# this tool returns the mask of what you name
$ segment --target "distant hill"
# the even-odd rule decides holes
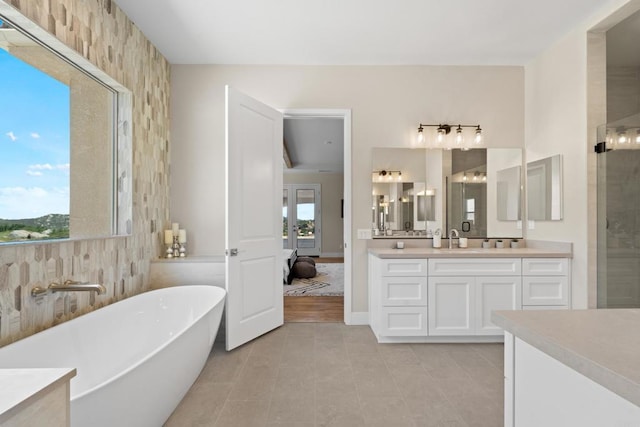
[[[37,218],[15,219],[0,219],[0,226],[5,225],[9,226],[14,225],[22,225],[28,227],[47,229],[69,229],[69,214],[49,214]]]

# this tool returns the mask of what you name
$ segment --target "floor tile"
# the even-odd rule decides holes
[[[218,419],[214,425],[216,427],[264,427],[267,423],[270,402],[267,400],[260,400],[254,401],[250,400],[236,401],[231,401],[227,400]]]
[[[378,344],[369,326],[349,326],[339,323],[286,323],[279,328],[230,352],[225,351],[223,343],[216,343],[201,374],[164,427],[212,427],[307,427],[412,426],[439,427],[502,426],[503,406],[503,344]]]

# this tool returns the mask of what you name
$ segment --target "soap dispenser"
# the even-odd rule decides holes
[[[434,232],[433,237],[433,247],[436,248],[441,248],[441,231],[442,230],[438,229]]]

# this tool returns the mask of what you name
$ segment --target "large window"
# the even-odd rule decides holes
[[[110,235],[114,232],[114,161],[115,91],[20,31],[12,24],[0,17],[0,91],[3,101],[3,111],[0,115],[0,144],[2,163],[0,170],[0,242],[5,242]]]

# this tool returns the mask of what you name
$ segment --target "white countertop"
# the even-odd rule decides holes
[[[401,249],[379,248],[369,248],[367,252],[380,258],[398,259],[407,258],[526,258],[535,258],[554,257],[571,258],[573,254],[569,251],[533,248],[507,248],[501,249],[491,248],[487,249],[477,248],[452,249],[444,248],[409,248]]]
[[[543,352],[636,405],[640,407],[640,309],[602,309],[598,310],[504,311],[493,312],[492,322]]]
[[[23,405],[28,404],[32,398],[37,398],[40,393],[47,391],[51,387],[55,386],[64,381],[68,381],[76,375],[76,369],[72,368],[45,368],[41,369],[29,368],[27,369],[0,369],[0,423],[14,415],[16,410],[20,410]]]

